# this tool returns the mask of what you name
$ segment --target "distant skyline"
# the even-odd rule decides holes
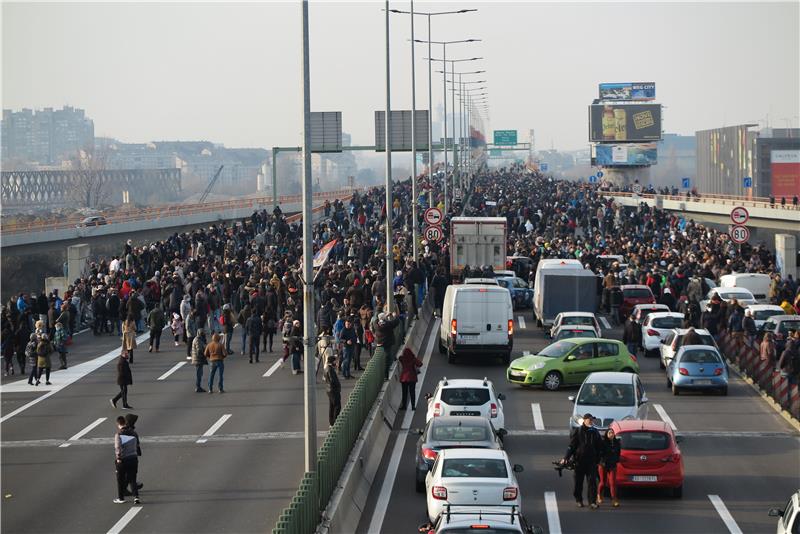
[[[481,57],[485,60],[457,64],[457,71],[486,70],[478,79],[488,80],[491,129],[518,129],[520,141],[527,141],[529,129],[535,129],[537,148],[582,149],[588,146],[587,110],[601,82],[655,81],[657,102],[664,105],[664,131],[688,135],[700,130],[745,123],[799,127],[800,104],[800,1],[772,3],[748,2],[669,3],[414,2],[418,12],[475,8],[479,12],[432,18],[433,40],[483,39],[478,43],[450,45],[448,58]],[[209,140],[230,147],[263,147],[295,145],[301,142],[300,41],[300,3],[21,3],[2,3],[2,107],[11,109],[74,106],[82,108],[94,122],[96,135],[114,137],[128,143],[161,140]],[[384,2],[324,2],[310,4],[312,109],[318,111],[342,110],[344,131],[351,133],[353,144],[374,144],[373,113],[384,106]],[[392,109],[411,109],[409,16],[391,15]],[[427,45],[416,48],[417,109],[428,108]],[[442,77],[433,72],[433,111],[441,107]],[[416,17],[416,38],[427,39],[427,18]],[[390,2],[393,9],[409,10],[409,2]],[[434,46],[432,57],[441,58],[441,46]]]

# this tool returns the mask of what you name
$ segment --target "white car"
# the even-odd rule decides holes
[[[669,307],[663,304],[637,304],[632,308],[631,313],[634,317],[634,320],[640,325],[644,322],[645,318],[651,313],[660,312],[668,312],[670,311]]]
[[[457,379],[449,380],[445,377],[438,383],[435,391],[428,401],[428,408],[426,416],[426,423],[434,417],[443,416],[477,416],[487,418],[497,431],[505,428],[503,406],[502,401],[506,397],[502,394],[497,394],[491,381],[474,379]]]
[[[584,414],[589,413],[594,417],[594,426],[602,430],[607,429],[612,422],[630,419],[638,419],[643,420],[647,418],[649,402],[638,374],[623,372],[593,372],[585,379],[578,392],[577,396],[570,396],[569,400],[574,403],[573,412],[569,422],[571,428],[578,428],[582,423]]]
[[[667,336],[673,329],[683,327],[684,314],[675,312],[654,312],[647,315],[641,327],[642,337],[642,347],[645,357],[658,354],[660,350],[660,346]]]
[[[503,450],[457,448],[441,450],[431,470],[426,476],[426,495],[428,516],[431,522],[436,522],[446,505],[513,505],[520,509],[522,499],[515,473],[523,471],[520,465],[511,465],[507,453]]]
[[[550,337],[555,338],[560,328],[564,326],[585,326],[594,328],[596,335],[595,337],[602,338],[602,333],[600,325],[594,313],[588,312],[562,312],[557,315],[550,330]]]
[[[690,329],[677,328],[670,332],[666,337],[660,347],[660,368],[665,369],[677,353],[680,347],[684,345],[684,338]],[[705,329],[695,329],[695,333],[699,336],[702,344],[718,348],[713,336]]]
[[[785,315],[785,310],[779,306],[768,304],[754,304],[746,307],[746,310],[750,310],[756,326],[756,328],[760,328],[770,317],[777,315]]]
[[[466,505],[445,505],[437,521],[432,524],[420,525],[418,532],[428,532],[431,526],[434,534],[462,534],[466,532],[496,532],[506,534],[544,534],[542,527],[530,524],[514,505],[500,506]]]
[[[784,509],[773,508],[769,510],[769,517],[779,517],[776,534],[797,534],[800,530],[800,489],[789,498]]]
[[[718,287],[710,290],[706,296],[706,298],[700,302],[700,307],[703,311],[715,295],[717,295],[726,302],[730,302],[734,298],[736,298],[740,306],[744,307],[758,303],[751,292],[747,289],[738,287]]]

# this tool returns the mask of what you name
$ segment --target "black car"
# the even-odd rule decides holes
[[[417,431],[420,435],[416,449],[416,490],[422,494],[425,490],[425,479],[440,450],[450,448],[471,448],[502,449],[501,437],[506,434],[504,430],[496,431],[487,418],[479,417],[441,416],[432,418],[427,424],[425,428]]]

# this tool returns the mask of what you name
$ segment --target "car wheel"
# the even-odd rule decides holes
[[[678,387],[674,384],[671,385],[673,395],[677,396],[679,395],[679,391]]]
[[[727,396],[728,392],[728,388],[729,387],[725,386],[721,388],[719,392],[721,396]]]
[[[673,497],[678,499],[682,498],[683,486],[684,485],[680,485],[672,490],[672,495]]]
[[[543,384],[546,389],[550,391],[555,391],[559,389],[561,385],[562,379],[561,374],[555,371],[551,371],[546,375],[544,379]]]

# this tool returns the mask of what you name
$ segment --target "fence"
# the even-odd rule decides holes
[[[657,193],[644,193],[636,194],[631,192],[615,191],[605,191],[601,190],[600,193],[605,196],[616,197],[627,197],[647,199],[655,199],[656,197],[666,200],[691,203],[718,204],[729,206],[741,206],[759,208],[792,209],[798,209],[791,205],[791,199],[787,199],[787,205],[781,206],[779,198],[774,204],[770,203],[770,199],[765,197],[746,197],[730,195],[712,194],[703,194],[702,196],[670,195],[664,195]]]
[[[797,384],[790,384],[789,379],[780,372],[775,370],[777,362],[764,361],[760,360],[759,345],[753,340],[744,340],[742,347],[737,347],[735,339],[726,332],[718,338],[720,347],[732,362],[738,365],[740,372],[751,379],[758,387],[778,405],[796,419],[800,419],[800,391]]]

